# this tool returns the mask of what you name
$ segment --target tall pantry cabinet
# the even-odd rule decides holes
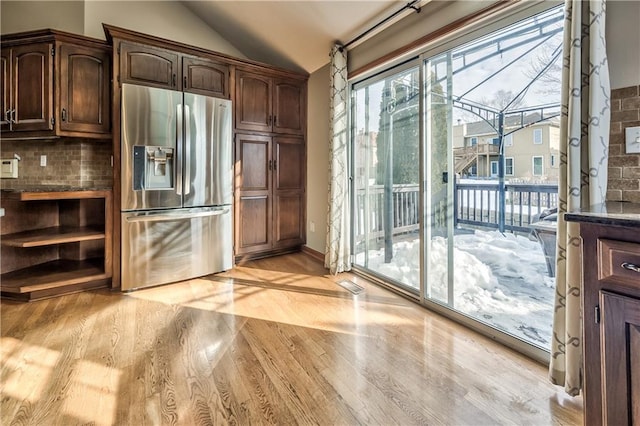
[[[305,127],[306,121],[306,77],[296,75],[288,76],[238,69],[235,81],[235,122],[236,196],[235,201],[236,225],[236,256],[242,258],[258,257],[298,249],[305,241],[305,195],[306,161]]]

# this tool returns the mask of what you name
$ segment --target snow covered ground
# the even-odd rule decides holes
[[[554,278],[548,276],[544,257],[539,243],[513,234],[502,234],[497,231],[477,231],[473,233],[456,235],[454,239],[454,308],[492,326],[543,348],[550,349],[554,298]],[[368,268],[412,287],[419,288],[419,240],[395,242],[392,263],[384,264],[384,249],[368,251]],[[447,303],[447,240],[441,236],[431,239],[428,267],[428,282],[431,286],[431,298]],[[357,265],[365,265],[365,253],[358,253],[356,260]]]

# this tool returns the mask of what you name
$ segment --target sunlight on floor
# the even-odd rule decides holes
[[[9,372],[2,376],[2,394],[10,396],[18,400],[27,400],[33,403],[40,399],[48,383],[52,370],[60,357],[60,353],[40,346],[26,344],[17,339],[9,337],[0,338],[0,345],[2,356],[2,372]],[[23,385],[30,382],[30,386]]]
[[[381,293],[379,289],[364,282],[359,284],[368,289],[357,297],[335,283],[338,277],[321,277],[303,274],[270,271],[267,277],[258,270],[250,268],[237,267],[230,273],[211,276],[128,293],[128,297],[170,305],[178,305],[212,312],[299,326],[310,327],[321,330],[353,334],[366,335],[370,326],[388,325],[395,326],[411,325],[411,320],[402,315],[398,315],[399,310],[412,309],[409,302],[403,303],[393,302],[393,309],[379,309],[377,305],[390,303],[391,299]],[[356,329],[351,326],[354,308],[364,308],[368,306],[373,308],[362,313],[367,324]]]
[[[72,371],[70,379],[74,390],[64,402],[63,412],[75,418],[97,425],[110,425],[114,424],[117,405],[118,389],[120,381],[121,371],[88,360],[78,360]]]
[[[69,378],[56,378],[54,372],[62,356],[61,352],[36,345],[29,344],[11,337],[0,338],[0,345],[2,356],[1,365],[3,373],[2,382],[2,395],[17,400],[24,400],[35,404],[39,402],[47,392],[51,392],[54,380],[69,380],[73,391],[64,401],[63,412],[72,418],[98,425],[113,425],[117,404],[118,388],[121,374],[119,370],[85,360],[80,360],[76,362]]]

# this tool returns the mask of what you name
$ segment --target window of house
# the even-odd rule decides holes
[[[535,176],[542,176],[543,174],[543,157],[541,156],[534,156],[532,160],[533,164],[532,174]]]
[[[470,146],[476,146],[478,142],[478,138],[476,137],[471,137],[470,140]]]
[[[504,137],[504,145],[507,146],[513,146],[513,134],[509,134]]]
[[[490,165],[491,171],[491,176],[494,177],[498,176],[499,171],[498,168],[498,161],[491,161]]]
[[[491,140],[490,144],[498,146],[500,142],[500,139],[497,137],[492,139]]]
[[[509,157],[505,158],[505,175],[509,176],[513,176],[514,174],[514,160],[512,157]]]
[[[551,168],[552,167],[556,167],[557,163],[556,154],[551,154],[550,161]]]
[[[534,129],[533,132],[533,143],[536,144],[542,144],[543,142],[542,133],[542,129]]]

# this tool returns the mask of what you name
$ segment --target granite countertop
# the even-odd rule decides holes
[[[591,206],[587,208],[566,213],[564,217],[567,221],[580,222],[586,222],[617,226],[637,227],[640,228],[640,203],[620,202],[609,201],[604,203]]]
[[[111,187],[91,186],[83,186],[61,185],[21,185],[11,188],[1,188],[1,191],[6,192],[12,193],[35,192],[63,192],[86,191],[90,191],[111,190]]]

